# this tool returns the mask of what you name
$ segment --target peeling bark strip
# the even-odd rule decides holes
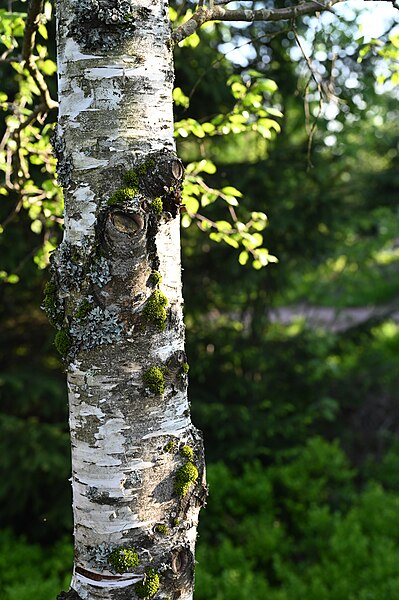
[[[187,376],[182,309],[179,222],[178,217],[183,166],[174,153],[172,110],[173,69],[167,4],[161,0],[64,0],[57,3],[60,120],[54,142],[65,199],[65,237],[52,262],[52,279],[47,287],[44,307],[57,331],[55,342],[66,363],[69,389],[75,553],[75,566],[70,590],[58,598],[87,600],[133,600],[137,598],[192,599],[194,554],[198,513],[206,495],[202,438],[191,423],[187,395]]]

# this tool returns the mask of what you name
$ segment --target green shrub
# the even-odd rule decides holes
[[[62,589],[68,589],[71,577],[73,555],[72,544],[64,540],[57,543],[53,546],[47,548],[28,543],[22,538],[17,538],[9,531],[0,531],[0,587],[2,600],[45,600],[53,600]]]
[[[197,553],[196,600],[282,600],[395,600],[399,595],[399,578],[397,566],[399,558],[399,531],[395,526],[399,509],[399,497],[396,492],[385,490],[378,482],[369,482],[363,490],[358,489],[354,473],[338,443],[330,443],[316,437],[279,464],[266,468],[257,463],[247,465],[240,477],[222,464],[210,466],[208,473],[210,492],[207,511],[201,516],[199,545]]]

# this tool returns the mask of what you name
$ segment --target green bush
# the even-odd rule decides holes
[[[371,480],[363,490],[358,489],[356,477],[338,443],[330,443],[316,437],[279,464],[265,469],[258,463],[247,465],[240,478],[223,464],[211,466],[209,470],[210,495],[207,511],[202,515],[199,544],[197,555],[196,600],[320,600],[395,600],[399,595],[399,577],[397,567],[399,556],[399,531],[395,526],[399,509],[399,498],[395,492],[385,490],[380,483]]]
[[[0,531],[0,587],[2,600],[47,600],[53,600],[62,589],[68,589],[71,577],[73,553],[72,544],[65,540],[59,541],[53,546],[48,548],[28,543],[24,538],[17,538],[9,531]]]

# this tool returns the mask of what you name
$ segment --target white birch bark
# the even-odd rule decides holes
[[[194,554],[198,513],[206,494],[201,436],[191,425],[187,395],[187,371],[184,351],[178,206],[178,191],[183,168],[174,153],[172,107],[173,68],[167,5],[163,0],[60,0],[58,7],[59,124],[54,144],[59,161],[58,172],[65,194],[65,237],[53,260],[53,308],[48,310],[57,328],[56,345],[66,360],[70,409],[75,559],[71,590],[58,596],[64,598],[129,600],[141,597],[192,599]],[[111,557],[119,556],[122,549],[136,553],[138,565],[119,565]],[[133,171],[138,186],[122,182],[127,171]],[[150,380],[154,373],[164,379],[164,391]],[[154,198],[162,197],[162,214],[156,215]],[[114,196],[116,191],[128,187],[131,192]],[[187,471],[192,479],[179,486]]]

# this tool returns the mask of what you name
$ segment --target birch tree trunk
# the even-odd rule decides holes
[[[45,309],[57,330],[55,344],[66,361],[70,410],[75,559],[71,589],[58,598],[131,600],[137,598],[191,599],[193,594],[194,554],[198,513],[206,494],[201,434],[191,425],[187,395],[187,364],[184,352],[179,229],[179,193],[184,170],[174,151],[172,105],[173,67],[167,6],[164,0],[62,0],[57,3],[58,16],[59,120],[54,145],[58,160],[58,176],[65,194],[65,231],[63,241],[52,260],[52,278],[46,289]]]

